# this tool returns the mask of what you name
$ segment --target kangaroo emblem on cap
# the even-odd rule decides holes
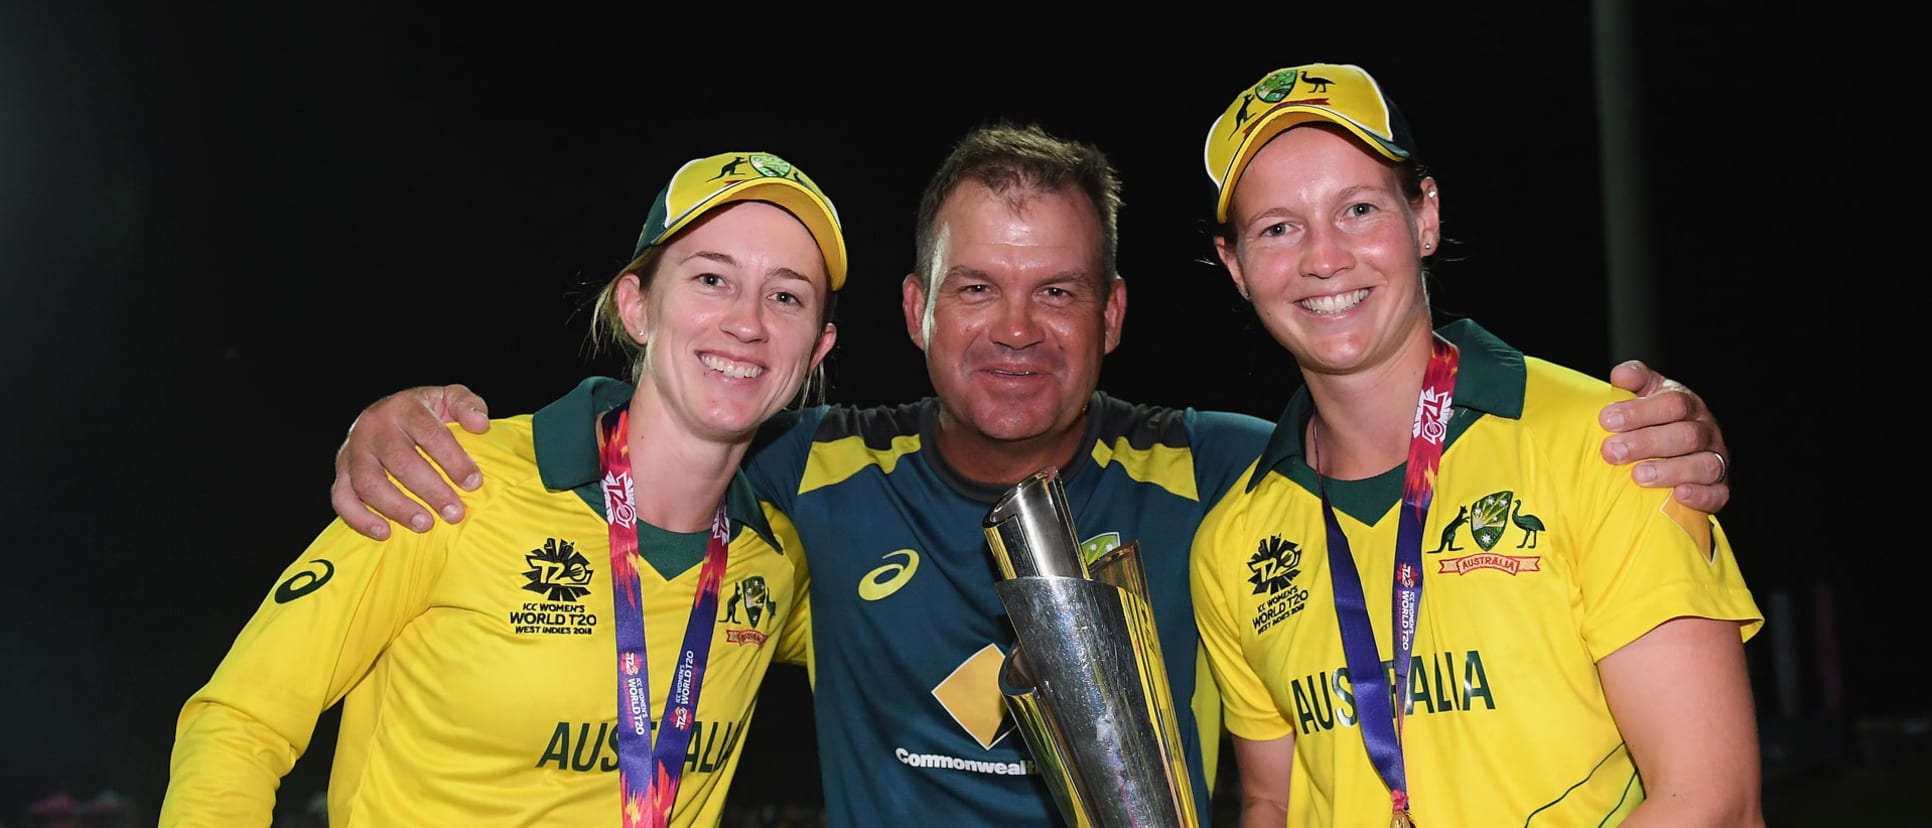
[[[731,161],[721,166],[719,172],[706,181],[715,180],[727,176],[740,174],[737,169],[747,161],[746,156],[737,156]]]

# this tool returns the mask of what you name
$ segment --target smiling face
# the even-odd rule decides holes
[[[984,450],[1030,453],[1070,451],[1085,409],[1098,382],[1102,358],[1116,346],[1125,304],[1125,286],[1103,273],[1101,224],[1095,205],[1078,189],[996,194],[977,181],[964,181],[945,199],[936,216],[936,246],[931,273],[909,275],[904,284],[904,310],[909,334],[925,351],[928,370],[942,407],[941,428],[979,443]]]
[[[639,387],[642,417],[666,417],[685,432],[723,443],[748,439],[757,426],[792,400],[807,376],[834,344],[835,332],[822,315],[829,300],[826,266],[813,237],[791,213],[766,202],[740,201],[717,208],[664,245],[647,284],[633,273],[623,276],[616,295],[626,326],[635,335],[642,330],[647,341]]]
[[[1354,139],[1328,126],[1301,126],[1282,132],[1257,153],[1235,184],[1229,218],[1230,236],[1216,239],[1217,251],[1240,289],[1250,296],[1266,329],[1293,354],[1305,373],[1352,374],[1390,364],[1406,349],[1430,336],[1430,313],[1421,270],[1423,244],[1438,241],[1438,207],[1433,180],[1422,181],[1424,196],[1413,203],[1403,195],[1397,169],[1366,152]]]

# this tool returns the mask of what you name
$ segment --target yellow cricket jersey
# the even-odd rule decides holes
[[[1594,826],[1616,824],[1643,800],[1643,789],[1598,681],[1597,661],[1674,616],[1737,620],[1747,640],[1763,623],[1716,519],[1672,502],[1669,490],[1642,488],[1600,458],[1599,408],[1628,394],[1591,377],[1518,353],[1469,321],[1441,329],[1462,350],[1449,437],[1423,535],[1423,592],[1409,685],[1394,701],[1405,705],[1404,754],[1414,821],[1421,826]],[[1191,577],[1196,616],[1223,699],[1226,725],[1235,736],[1257,740],[1295,736],[1289,826],[1387,825],[1390,795],[1367,754],[1358,721],[1335,609],[1322,508],[1300,439],[1312,410],[1305,389],[1290,405],[1245,487],[1239,486],[1211,511],[1195,541]],[[1403,468],[1367,480],[1326,483],[1351,550],[1386,675],[1393,676],[1390,603]]]
[[[161,826],[269,826],[278,782],[307,748],[317,716],[339,701],[343,709],[327,798],[331,826],[591,826],[620,824],[616,719],[617,689],[608,531],[603,512],[595,417],[627,398],[586,384],[535,414],[497,420],[484,436],[452,429],[485,474],[483,488],[467,497],[468,517],[461,523],[373,542],[335,520],[282,575],[208,682],[186,702],[178,723]],[[672,826],[718,825],[761,680],[773,658],[801,663],[807,658],[804,563],[790,521],[757,499],[742,475],[731,486],[727,508],[733,532],[710,648]],[[660,711],[691,613],[706,534],[646,533],[639,565],[653,711]]]

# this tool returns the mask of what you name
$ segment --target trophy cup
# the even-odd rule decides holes
[[[1063,486],[1055,469],[1046,469],[1009,489],[989,512],[982,526],[1004,577],[995,585],[1018,639],[999,672],[1000,687],[1026,743],[1069,825],[1079,828],[1169,827],[1198,828],[1199,823],[1136,540],[1099,555],[1090,565],[1082,556]]]

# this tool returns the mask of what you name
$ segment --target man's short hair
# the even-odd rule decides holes
[[[1031,195],[1075,189],[1085,194],[1095,206],[1101,226],[1100,277],[1103,288],[1116,276],[1117,218],[1121,203],[1119,178],[1103,153],[1093,144],[1056,137],[1036,125],[1000,124],[977,127],[960,139],[927,184],[921,198],[916,235],[915,267],[931,291],[938,234],[937,215],[942,203],[965,181],[976,181],[1017,209]]]

